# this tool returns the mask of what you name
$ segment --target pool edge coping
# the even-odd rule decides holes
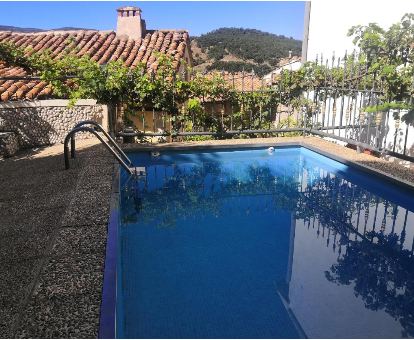
[[[120,170],[120,165],[115,159],[114,164],[114,173],[112,183],[110,202],[110,214],[109,218],[105,262],[102,297],[98,339],[112,339],[116,338],[116,299],[117,277],[118,218],[119,216]],[[127,152],[146,152],[150,150],[156,151],[169,150],[236,149],[237,148],[260,148],[273,146],[278,147],[300,146],[346,165],[375,176],[382,179],[403,189],[414,192],[414,185],[407,181],[384,172],[345,158],[327,151],[303,141],[290,141],[285,142],[270,142],[256,143],[234,144],[200,145],[184,145],[157,147],[158,146],[147,146],[122,149]]]
[[[106,248],[104,270],[102,296],[100,314],[98,339],[116,339],[116,321],[117,285],[117,274],[118,232],[119,202],[120,180],[120,164],[114,159],[114,171],[112,180],[110,202],[109,220],[107,229]]]
[[[330,152],[305,142],[302,142],[301,146],[320,154],[326,157],[330,158],[343,164],[357,169],[365,173],[373,175],[391,184],[393,184],[403,189],[414,192],[414,185],[410,182],[382,171],[359,163],[334,154]]]

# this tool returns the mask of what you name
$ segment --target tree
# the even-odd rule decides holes
[[[358,25],[351,28],[347,34],[355,39],[353,39],[354,44],[359,47],[362,53],[361,62],[367,62],[368,66],[368,72],[375,75],[383,88],[384,94],[380,99],[387,105],[379,107],[375,107],[371,110],[380,111],[386,111],[391,108],[406,109],[409,111],[402,119],[412,124],[414,117],[414,112],[412,104],[413,81],[414,67],[413,69],[414,55],[413,49],[414,45],[414,14],[406,14],[402,17],[400,22],[393,25],[387,30],[385,30],[375,23],[371,23],[366,26]]]

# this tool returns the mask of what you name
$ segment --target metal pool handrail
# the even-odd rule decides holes
[[[108,150],[117,160],[125,169],[131,176],[135,173],[133,171],[111,147],[96,131],[89,127],[81,126],[76,128],[75,128],[70,132],[69,132],[64,141],[64,151],[65,165],[66,169],[70,169],[70,165],[69,146],[68,148],[69,141],[74,135],[74,134],[78,132],[83,131],[89,132],[95,135],[104,145]]]
[[[82,121],[75,125],[74,129],[88,124],[93,125],[97,128],[99,129],[99,131],[103,133],[108,140],[108,141],[129,163],[129,166],[133,165],[131,161],[117,144],[111,137],[104,129],[100,124],[95,121],[89,120],[84,120],[86,121]],[[75,159],[75,140],[73,135],[71,138],[71,157]]]

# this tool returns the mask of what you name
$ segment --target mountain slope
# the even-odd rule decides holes
[[[7,31],[23,33],[35,33],[49,31],[49,30],[40,29],[36,28],[25,28],[12,26],[0,25],[0,31]],[[66,31],[79,30],[83,30],[86,28],[63,27],[61,28],[56,28],[51,30],[60,31]]]
[[[249,71],[253,68],[257,74],[262,75],[269,72],[276,67],[280,59],[289,56],[289,51],[292,51],[292,55],[301,56],[302,41],[254,29],[232,28],[220,28],[209,33],[201,35],[200,37],[193,37],[191,45],[197,71],[205,68],[209,70],[213,69],[239,72],[243,67]]]

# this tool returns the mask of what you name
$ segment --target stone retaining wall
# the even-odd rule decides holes
[[[103,115],[103,105],[86,105],[84,106],[76,106],[69,108],[62,106],[45,106],[23,107],[0,108],[0,131],[10,131],[16,133],[20,147],[29,147],[49,145],[62,142],[66,136],[73,128],[77,123],[83,120],[96,120],[100,121]],[[83,139],[89,137],[89,133],[77,133],[76,139]]]
[[[9,157],[13,156],[19,149],[19,144],[17,135],[13,132],[0,132],[0,156]]]

